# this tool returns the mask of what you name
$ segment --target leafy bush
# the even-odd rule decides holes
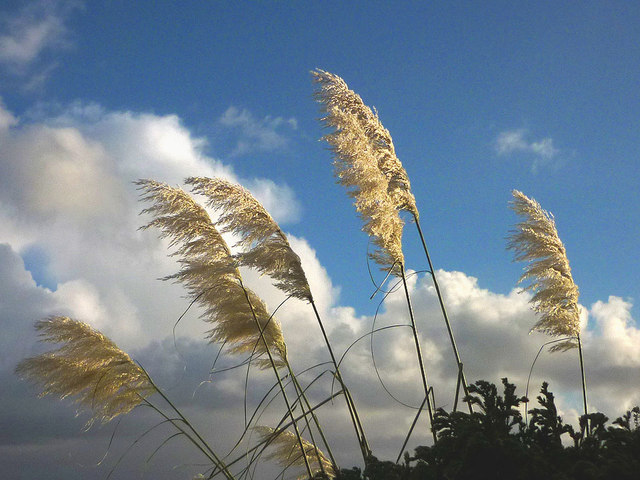
[[[608,418],[599,412],[580,417],[580,430],[576,432],[571,425],[565,424],[558,414],[553,395],[545,382],[537,399],[539,406],[528,411],[531,416],[528,425],[524,422],[518,407],[529,400],[515,395],[515,386],[502,378],[504,395],[499,395],[495,385],[482,380],[469,386],[471,401],[480,409],[470,414],[462,411],[448,412],[439,408],[434,415],[434,425],[439,441],[431,446],[418,446],[412,456],[406,455],[402,465],[372,459],[363,473],[358,469],[342,470],[338,478],[345,480],[435,480],[498,479],[531,480],[545,478],[556,480],[611,479],[627,480],[638,479],[640,475],[640,408],[636,406],[607,426]],[[586,436],[587,421],[591,422],[591,434]]]

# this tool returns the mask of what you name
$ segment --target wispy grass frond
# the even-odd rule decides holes
[[[76,397],[76,402],[84,409],[92,412],[93,416],[89,424],[96,420],[106,423],[119,415],[127,413],[156,391],[145,372],[123,351],[108,338],[84,323],[65,317],[59,316],[36,322],[36,328],[40,333],[42,342],[63,343],[58,349],[21,361],[16,368],[16,373],[24,378],[39,384],[44,388],[40,396],[56,395],[61,398]]]
[[[373,160],[388,181],[387,190],[397,209],[411,212],[417,219],[419,215],[414,196],[411,191],[410,182],[406,171],[397,156],[390,133],[382,124],[377,113],[365,104],[359,95],[349,88],[346,83],[340,76],[318,69],[312,72],[315,82],[319,85],[314,97],[322,104],[325,116],[322,120],[325,125],[338,131],[352,129],[354,123],[358,123],[361,127],[351,133],[361,137],[361,142],[367,143]],[[331,144],[330,137],[326,136],[327,141]]]
[[[265,457],[266,460],[272,460],[277,462],[284,468],[300,468],[304,467],[304,462],[297,436],[288,430],[276,430],[270,427],[264,426],[257,426],[255,429],[261,437],[261,441],[269,441],[270,452]],[[336,474],[330,461],[314,444],[302,438],[302,443],[314,475],[323,469],[329,478],[335,478]],[[306,479],[307,475],[303,474],[296,478],[302,479]],[[321,468],[319,462],[323,463]]]
[[[206,210],[181,189],[151,180],[141,180],[136,183],[143,192],[141,199],[153,202],[152,206],[142,211],[154,216],[153,220],[142,228],[158,227],[161,231],[161,236],[170,238],[172,245],[178,247],[174,254],[180,256],[181,269],[178,273],[165,277],[182,283],[200,306],[204,307],[203,320],[214,325],[207,335],[211,342],[225,342],[233,353],[256,353],[255,364],[262,368],[267,368],[272,364],[263,356],[267,353],[256,324],[256,318],[279,369],[286,364],[286,348],[280,324],[268,314],[266,305],[255,293],[243,286],[236,260],[232,256],[226,243],[212,222]]]
[[[208,200],[208,205],[222,213],[217,223],[222,225],[222,232],[232,232],[240,238],[237,245],[245,250],[236,256],[240,264],[253,268],[273,278],[276,286],[288,295],[302,300],[311,301],[312,297],[309,286],[298,255],[293,251],[285,235],[275,221],[262,205],[243,187],[220,178],[191,177],[185,182],[193,186],[193,192],[204,195]]]
[[[327,115],[323,118],[324,124],[335,130],[323,137],[329,144],[334,155],[334,171],[339,183],[346,187],[349,195],[353,198],[356,209],[364,223],[363,229],[370,237],[376,248],[370,257],[385,270],[394,269],[394,273],[398,274],[398,266],[404,264],[404,257],[402,251],[402,234],[404,223],[400,217],[397,203],[389,192],[390,180],[380,168],[378,147],[371,139],[367,131],[367,123],[360,118],[357,107],[362,103],[346,101],[357,95],[346,88],[338,88],[345,82],[322,83],[326,77],[314,71],[326,92],[325,96],[322,89],[316,94],[322,103],[325,97],[327,102],[323,104]],[[343,106],[339,100],[341,92],[346,96]]]
[[[565,248],[559,237],[553,216],[542,208],[538,202],[525,196],[522,192],[514,190],[511,207],[516,213],[524,218],[509,235],[508,249],[515,251],[515,260],[529,262],[520,278],[519,282],[530,282],[523,289],[535,292],[531,301],[534,310],[540,314],[540,319],[532,329],[554,336],[569,336],[577,338],[580,332],[578,298],[579,292],[572,276]],[[572,340],[555,345],[551,350],[565,350],[576,347],[577,343]]]
[[[402,232],[404,224],[398,214],[398,209],[405,208],[407,203],[415,206],[415,201],[409,190],[408,178],[395,154],[390,136],[371,109],[365,105],[357,94],[348,88],[346,84],[340,77],[321,70],[313,72],[315,80],[320,86],[314,95],[321,104],[324,112],[323,123],[334,131],[322,138],[329,143],[334,156],[334,168],[338,182],[347,188],[350,196],[354,198],[356,209],[364,224],[363,229],[372,239],[377,248],[371,256],[380,265],[387,270],[393,266],[405,263],[402,251]],[[390,168],[392,165],[399,166],[401,170]],[[410,197],[403,197],[403,192],[409,193]],[[396,171],[395,178],[391,171]],[[398,188],[403,185],[407,188]]]

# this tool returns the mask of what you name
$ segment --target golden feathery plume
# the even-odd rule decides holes
[[[340,78],[326,73],[314,72],[317,81],[323,86],[316,95],[325,107],[326,115],[323,119],[325,125],[334,128],[333,132],[323,137],[329,144],[334,155],[334,170],[339,183],[346,187],[349,195],[355,200],[355,207],[364,224],[363,229],[371,238],[377,248],[370,257],[385,270],[394,269],[394,273],[398,273],[398,266],[404,264],[404,257],[402,251],[402,234],[404,223],[399,215],[400,203],[390,193],[390,180],[380,167],[380,142],[373,142],[369,130],[377,126],[371,118],[376,118],[354,92],[350,91]]]
[[[304,461],[301,452],[297,436],[292,432],[288,430],[276,430],[270,427],[264,426],[253,427],[261,437],[261,442],[267,442],[272,451],[264,457],[267,460],[273,460],[280,464],[283,468],[288,469],[292,467],[304,467]],[[314,444],[302,438],[302,443],[314,475],[323,470],[327,474],[328,478],[335,478],[336,474],[330,461]],[[306,474],[297,476],[298,479],[304,479],[308,478]],[[320,466],[320,461],[322,464],[322,469]]]
[[[76,402],[83,408],[92,412],[93,416],[87,425],[91,424],[96,420],[106,423],[119,415],[128,413],[156,390],[141,367],[133,362],[131,358],[108,338],[85,323],[61,316],[36,322],[36,326],[43,342],[64,343],[58,349],[21,361],[16,368],[16,373],[24,378],[44,386],[41,396],[52,394],[61,398],[76,397]]]
[[[221,212],[221,216],[217,223],[222,225],[222,233],[232,232],[241,238],[236,245],[245,249],[236,256],[240,264],[256,269],[274,279],[274,284],[288,295],[302,300],[311,301],[312,297],[309,286],[298,255],[293,251],[284,233],[263,206],[243,187],[220,178],[190,177],[185,182],[193,186],[193,192],[207,196],[209,206]]]
[[[406,171],[397,156],[390,133],[382,124],[376,111],[365,105],[360,96],[348,87],[346,83],[340,76],[318,69],[311,73],[319,87],[314,96],[322,106],[325,114],[322,120],[325,125],[338,131],[352,129],[352,134],[361,137],[360,142],[368,144],[369,154],[388,181],[387,190],[397,209],[408,211],[419,219],[419,213],[416,205],[415,198],[411,191],[410,182]],[[326,135],[325,139],[333,146],[336,139]],[[353,129],[354,123],[360,124],[361,128]]]
[[[143,192],[140,199],[154,202],[152,206],[142,211],[151,215],[155,218],[142,228],[158,227],[161,231],[161,237],[170,237],[172,246],[179,246],[173,254],[180,256],[181,270],[165,278],[175,280],[185,285],[188,292],[204,309],[202,318],[215,326],[207,334],[211,342],[226,342],[234,353],[249,353],[259,357],[266,355],[266,349],[256,325],[256,317],[278,368],[286,364],[286,348],[280,325],[268,312],[265,304],[255,293],[243,286],[240,273],[226,243],[212,222],[207,212],[184,191],[153,180],[141,180],[136,183]],[[254,362],[261,368],[268,368],[271,364],[267,358],[259,358]]]
[[[558,235],[553,216],[542,208],[538,202],[529,198],[519,191],[513,190],[514,199],[510,206],[519,215],[525,218],[510,234],[507,248],[515,252],[515,260],[529,262],[518,282],[531,282],[523,289],[535,292],[531,302],[535,311],[540,314],[540,319],[532,329],[554,336],[568,336],[578,338],[580,330],[578,298],[578,288],[574,282],[564,246]],[[552,351],[572,349],[578,346],[573,339],[553,346]]]

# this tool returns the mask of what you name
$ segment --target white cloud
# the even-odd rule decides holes
[[[301,211],[299,204],[295,201],[295,194],[293,190],[286,185],[279,185],[268,179],[257,179],[249,182],[246,186],[260,203],[264,206],[271,215],[281,223],[286,222],[295,222],[300,219]]]
[[[132,182],[140,178],[151,178],[177,186],[190,175],[219,176],[248,185],[281,222],[294,220],[300,214],[294,193],[288,187],[265,179],[238,179],[231,168],[205,155],[206,140],[194,137],[174,115],[159,116],[129,112],[107,112],[97,106],[77,104],[53,117],[42,116],[38,122],[23,124],[2,107],[0,118],[7,118],[0,145],[0,242],[8,243],[16,252],[25,252],[36,246],[47,260],[46,270],[58,287],[54,296],[58,305],[66,303],[68,312],[78,314],[128,347],[145,344],[154,339],[162,338],[187,305],[179,286],[155,280],[176,271],[175,260],[167,257],[167,242],[157,240],[157,232],[137,230],[146,220],[138,215],[143,206]],[[186,323],[182,333],[199,336],[205,328],[199,322]]]
[[[495,143],[495,150],[500,155],[506,155],[514,153],[523,153],[530,154],[533,158],[532,168],[535,170],[555,158],[560,152],[553,144],[553,139],[549,137],[534,141],[528,141],[528,132],[525,128],[524,129],[510,130],[501,132],[497,137]]]
[[[631,315],[632,304],[616,296],[609,296],[608,302],[598,301],[592,306],[590,311],[599,331],[598,343],[593,346],[598,349],[598,358],[607,357],[607,363],[619,367],[640,367],[640,331],[636,328],[635,323]]]
[[[525,130],[514,130],[512,131],[506,131],[499,134],[496,140],[496,149],[499,154],[505,154],[517,151],[525,151],[529,149],[529,144],[524,140]]]
[[[0,97],[0,138],[5,135],[7,130],[12,126],[16,124],[17,122],[16,118],[7,110],[3,103]]]
[[[297,130],[297,121],[294,117],[288,118],[267,116],[261,119],[256,118],[253,114],[246,109],[241,110],[231,105],[223,114],[217,123],[235,133],[235,145],[231,153],[232,156],[241,155],[258,151],[272,151],[284,148],[288,142],[287,137],[282,133],[282,129]]]
[[[136,230],[144,221],[131,179],[150,177],[176,184],[189,175],[222,175],[235,180],[233,169],[204,155],[205,140],[193,137],[176,116],[158,116],[128,112],[107,112],[96,106],[77,105],[58,115],[27,126],[4,110],[7,120],[0,148],[0,246],[0,320],[4,333],[0,340],[0,373],[9,379],[10,404],[31,406],[20,413],[21,423],[41,427],[43,412],[61,411],[54,399],[36,401],[34,391],[24,388],[9,374],[18,359],[42,349],[35,344],[32,322],[49,314],[71,314],[101,329],[160,379],[167,392],[213,431],[233,432],[215,440],[222,450],[230,446],[243,423],[242,398],[245,377],[236,370],[215,376],[211,382],[197,387],[207,376],[217,349],[201,340],[205,326],[194,308],[177,328],[177,349],[171,336],[172,325],[189,303],[181,287],[155,279],[177,271],[176,260],[167,257],[167,245],[152,232]],[[528,305],[529,294],[499,294],[481,287],[481,281],[464,273],[439,270],[439,280],[469,382],[482,378],[497,383],[504,375],[517,384],[522,395],[531,363],[547,336],[527,333],[536,320]],[[640,332],[631,316],[631,302],[613,296],[586,309],[591,325],[582,324],[590,403],[614,417],[640,401],[636,379],[640,359]],[[372,363],[368,336],[351,348],[341,368],[358,404],[376,454],[383,458],[394,458],[415,412],[397,404],[382,390]],[[456,368],[434,288],[429,278],[412,276],[409,283],[429,381],[435,390],[436,406],[453,407]],[[340,291],[306,239],[289,236],[292,247],[299,254],[336,354],[340,357],[356,338],[367,333],[374,321],[340,302]],[[421,384],[409,328],[399,327],[378,332],[373,340],[377,369],[388,388],[405,403],[416,405],[421,401]],[[294,367],[298,371],[329,360],[317,321],[309,304],[291,299],[278,312]],[[542,380],[548,380],[568,421],[582,410],[577,352],[542,354],[533,372],[530,397],[534,398]],[[343,466],[357,463],[358,453],[342,398],[318,412]],[[59,284],[55,292],[37,286],[19,255],[34,244],[46,252],[47,270]],[[291,190],[264,179],[243,180],[270,209],[293,202]],[[376,320],[376,328],[408,323],[407,307],[401,290],[387,297]],[[246,272],[246,280],[274,309],[284,295],[256,272]],[[250,405],[255,406],[272,380],[266,375],[250,375]],[[327,375],[311,391],[313,401],[322,401],[330,392],[330,383]],[[72,407],[67,418],[61,412],[44,422],[52,428],[74,423]],[[423,418],[409,448],[430,440]],[[111,431],[88,437],[94,448],[104,448]],[[306,382],[328,367],[321,366],[301,376]],[[11,421],[11,409],[0,409],[0,424]],[[78,429],[63,430],[64,438],[78,435],[83,419],[77,419]],[[281,209],[278,214],[282,219],[295,217],[295,210]],[[26,444],[28,439],[12,439],[9,444]],[[226,367],[239,360],[226,358]],[[133,420],[132,429],[145,421]]]
[[[529,294],[498,294],[482,288],[478,280],[463,273],[439,270],[438,276],[469,381],[484,379],[497,383],[503,375],[515,382],[522,395],[531,363],[547,336],[527,333],[536,320],[528,305]],[[243,420],[241,404],[244,390],[244,373],[217,374],[210,383],[198,386],[205,379],[217,349],[195,338],[177,341],[177,348],[170,337],[141,348],[128,347],[134,357],[141,362],[180,405],[214,431],[234,432],[215,442],[223,450],[238,436]],[[138,334],[108,312],[120,309],[117,299],[105,297],[101,286],[86,280],[69,281],[54,292],[38,288],[23,267],[17,254],[0,247],[0,299],[6,299],[2,305],[2,315],[20,312],[26,301],[29,308],[7,324],[11,335],[3,337],[13,359],[28,353],[28,343],[24,341],[34,316],[66,304],[68,313],[87,315],[93,324],[106,330],[124,346],[128,343],[124,337]],[[591,408],[603,409],[613,418],[640,401],[635,382],[638,359],[634,355],[640,348],[640,333],[629,314],[631,304],[611,296],[607,302],[596,302],[588,312],[599,328],[583,332]],[[369,342],[366,338],[352,349],[342,365],[342,370],[357,403],[370,441],[378,457],[389,458],[395,456],[415,412],[395,403],[381,388],[371,362]],[[433,286],[429,279],[413,277],[410,287],[429,380],[435,391],[436,406],[452,407],[455,384],[455,366]],[[352,342],[370,328],[372,317],[357,317],[354,310],[338,303],[339,292],[305,240],[290,237],[291,244],[300,255],[336,353],[340,356]],[[412,339],[406,327],[378,333],[374,342],[378,369],[388,388],[402,401],[417,406],[422,395]],[[529,396],[534,399],[543,379],[549,380],[562,415],[573,422],[581,410],[579,371],[576,351],[565,353],[543,353],[534,370]],[[294,367],[298,371],[328,359],[317,323],[310,307],[301,301],[290,301],[278,312]],[[150,264],[158,261],[159,251],[142,252],[150,257],[143,275],[134,275],[141,265],[116,267],[155,291],[155,295],[140,295],[141,289],[121,292],[144,319],[145,337],[155,321],[167,335],[172,325],[155,307],[166,294],[176,302],[180,292],[160,289],[150,276]],[[347,466],[358,462],[358,453],[342,398],[337,398],[333,405],[318,412],[341,463]],[[401,291],[388,297],[377,319],[377,327],[407,322],[407,308]],[[247,279],[273,309],[283,296],[263,277],[248,274]],[[272,381],[265,375],[251,375],[249,407],[255,406]],[[312,389],[312,401],[322,401],[329,393],[330,383],[327,377]],[[423,418],[409,447],[430,441]],[[37,407],[22,420],[28,422],[39,411]],[[57,400],[39,400],[45,405],[57,405]],[[179,336],[190,329],[183,324],[178,330]],[[310,381],[314,374],[301,375],[304,381]],[[236,358],[225,361],[227,366],[237,362]],[[273,411],[262,420],[268,424]],[[65,435],[76,436],[78,432],[70,431]],[[141,425],[136,419],[131,427]]]
[[[50,59],[44,60],[45,54],[58,51],[70,46],[69,32],[65,24],[70,12],[78,6],[77,2],[63,1],[36,1],[28,4],[10,16],[6,14],[0,21],[0,65],[5,67],[6,72],[20,76],[29,76],[29,80],[24,84],[22,88],[31,89],[36,88],[44,82],[52,70],[56,67],[56,63]]]

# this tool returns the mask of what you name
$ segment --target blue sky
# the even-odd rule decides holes
[[[32,351],[31,321],[62,310],[79,315],[144,357],[152,341],[162,342],[170,333],[169,298],[176,298],[175,313],[180,312],[180,288],[165,290],[155,280],[176,266],[162,256],[165,245],[134,230],[143,223],[130,181],[147,176],[175,184],[191,174],[221,174],[240,182],[254,191],[303,250],[329,313],[357,334],[377,308],[366,264],[367,240],[345,192],[333,180],[330,154],[324,144],[309,71],[319,67],[341,76],[370,106],[375,106],[409,175],[434,263],[449,280],[452,308],[466,326],[466,313],[487,309],[523,319],[518,326],[524,337],[534,318],[490,303],[509,302],[522,268],[505,249],[505,236],[517,220],[507,205],[514,187],[535,198],[555,216],[588,317],[593,356],[609,343],[629,354],[598,367],[604,375],[622,367],[614,387],[593,378],[596,405],[618,410],[639,396],[622,385],[638,379],[623,376],[640,360],[638,326],[640,205],[638,201],[640,112],[640,6],[633,2],[402,2],[28,2],[7,1],[0,8],[0,240],[8,267],[3,276],[6,288],[39,298],[32,317],[6,318],[16,355]],[[461,330],[459,334],[485,368],[473,373],[497,381],[509,369],[484,359],[481,347]],[[411,224],[405,230],[404,248],[408,267],[419,270],[426,268]],[[576,395],[569,371],[550,374],[565,391],[565,410],[570,413]],[[625,400],[617,403],[597,396],[618,385]],[[470,331],[496,336],[489,320],[476,330],[470,316]],[[21,445],[18,437],[6,441],[0,456]],[[150,311],[167,316],[165,324],[152,323]],[[306,340],[292,329],[292,344],[304,347]],[[3,296],[0,301],[9,312],[16,297]],[[197,321],[183,335],[195,342]],[[528,347],[534,354],[545,337],[537,337]],[[13,370],[9,353],[3,360],[3,372]],[[115,279],[128,275],[131,282],[119,288]],[[472,302],[481,297],[487,301],[482,308]],[[149,340],[135,335],[151,331]],[[421,276],[415,288],[427,283]]]
[[[242,3],[195,2],[187,6],[139,2],[101,2],[67,10],[64,40],[41,53],[46,80],[35,92],[19,89],[25,78],[7,78],[3,99],[14,115],[32,111],[37,104],[64,106],[74,102],[96,103],[107,109],[177,115],[194,134],[209,139],[207,154],[226,159],[234,152],[234,134],[220,135],[217,121],[229,107],[246,110],[259,122],[269,116],[295,119],[297,129],[281,127],[285,148],[234,155],[230,161],[241,176],[265,176],[293,187],[304,212],[310,215],[319,198],[340,217],[290,225],[290,230],[312,240],[326,263],[332,261],[331,228],[353,216],[338,187],[328,187],[330,158],[319,141],[318,108],[311,99],[310,69],[319,67],[341,75],[369,104],[375,106],[393,137],[423,213],[437,264],[480,276],[484,285],[504,292],[511,288],[519,267],[510,267],[501,240],[513,219],[505,207],[511,188],[519,188],[555,214],[585,299],[593,302],[604,291],[635,298],[640,278],[627,265],[633,256],[639,221],[635,194],[639,95],[633,79],[638,78],[637,6],[604,2],[587,6],[558,6],[554,3],[494,2],[488,6],[471,3],[408,4],[400,8],[380,1],[373,5]],[[499,155],[494,147],[499,134],[522,130],[525,144],[549,139],[555,150],[552,160],[519,148]],[[18,8],[4,8],[7,17]],[[345,285],[359,282],[351,277]]]

